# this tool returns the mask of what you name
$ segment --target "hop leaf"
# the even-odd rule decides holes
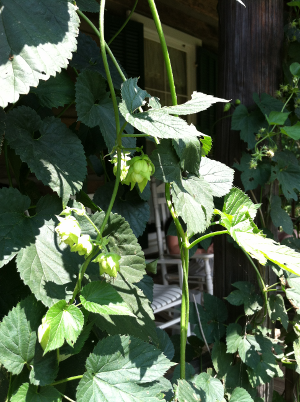
[[[73,246],[73,244],[78,242],[78,238],[80,237],[81,230],[77,221],[73,216],[68,215],[64,218],[63,219],[59,217],[57,218],[61,221],[60,222],[56,228],[55,231],[57,232],[61,239],[61,241],[69,245],[69,246]]]
[[[151,175],[155,172],[155,168],[153,164],[147,155],[143,155],[141,156],[137,156],[133,158],[127,163],[130,167],[128,171],[127,175],[123,183],[127,185],[131,185],[131,191],[137,182],[139,188],[142,193],[151,177]]]
[[[42,320],[42,324],[39,326],[38,331],[38,339],[40,344],[44,351],[46,347],[50,337],[50,325],[46,322],[46,318],[45,316]]]
[[[78,252],[79,255],[83,255],[88,256],[92,250],[92,244],[90,241],[90,236],[88,235],[84,235],[80,237],[79,236],[77,244],[74,244],[71,248],[71,252]]]
[[[118,254],[112,253],[101,253],[92,261],[95,262],[99,262],[100,274],[101,275],[105,273],[114,278],[118,277],[117,276],[117,272],[121,271],[120,270],[119,261],[121,258]]]

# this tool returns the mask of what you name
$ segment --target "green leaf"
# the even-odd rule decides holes
[[[237,364],[234,365],[229,367],[228,371],[225,378],[225,392],[229,394],[232,394],[234,390],[238,387],[245,389],[252,397],[254,400],[257,394],[257,390],[251,387],[249,380],[247,371],[246,370],[247,366],[239,360],[238,360]]]
[[[6,116],[5,112],[0,107],[0,156],[1,154],[3,143],[3,141],[5,133],[6,126],[5,122]]]
[[[193,378],[195,374],[195,370],[193,366],[191,364],[187,363],[185,363],[185,380],[187,381],[191,381]],[[172,378],[172,384],[178,383],[177,382],[179,379],[180,381],[180,364],[178,364],[175,368]]]
[[[288,118],[288,117],[291,112],[283,113],[285,112],[276,112],[272,111],[269,115],[269,117],[266,116],[269,125],[284,125],[284,124]]]
[[[105,80],[98,72],[86,70],[79,74],[76,83],[76,108],[78,116],[78,119],[91,128],[99,126],[104,139],[110,152],[115,145],[117,136],[116,131],[116,125],[113,104],[109,92],[106,92],[106,88],[107,84]],[[123,146],[130,148],[135,147],[136,140],[133,138],[124,138],[122,141]],[[126,133],[133,133],[133,129],[129,124],[125,128]],[[124,118],[120,115],[120,126],[122,126],[125,122]]]
[[[76,4],[79,9],[84,12],[91,12],[98,13],[99,11],[99,4],[94,0],[76,0]],[[71,2],[74,0],[69,0],[67,1]]]
[[[42,81],[37,88],[32,88],[31,92],[36,94],[42,107],[52,108],[56,108],[72,102],[75,100],[75,90],[73,82],[65,70],[58,74],[54,77],[50,77],[50,79],[46,81]]]
[[[231,304],[237,306],[244,304],[244,310],[246,315],[252,315],[263,307],[263,301],[261,295],[257,293],[254,285],[249,282],[243,281],[237,282],[231,284],[238,289],[230,293],[226,300]]]
[[[234,168],[242,172],[241,177],[242,182],[244,187],[244,191],[256,189],[258,185],[263,186],[269,179],[271,172],[271,165],[268,163],[258,163],[257,168],[255,169],[250,169],[250,162],[252,158],[251,154],[243,153],[242,157],[240,161],[240,164],[236,163],[232,164]]]
[[[272,378],[277,377],[283,377],[283,374],[272,354],[273,353],[265,353],[262,357],[261,361],[254,369],[250,368],[247,369],[248,374],[250,383],[252,387],[256,387],[262,384],[270,382]]]
[[[240,341],[242,337],[242,329],[240,325],[236,323],[232,323],[228,325],[227,330],[226,340],[227,348],[227,353],[233,353],[237,352]]]
[[[14,307],[2,321],[0,324],[0,363],[9,371],[13,374],[20,374],[23,368],[26,363],[30,365],[35,353],[35,346],[37,338],[36,332],[43,316],[44,312],[44,308],[41,303],[37,302],[33,296],[29,296]]]
[[[17,267],[21,277],[26,285],[28,285],[38,300],[41,300],[46,306],[51,307],[53,304],[62,299],[70,300],[77,280],[77,276],[84,259],[76,253],[72,253],[69,247],[63,243],[59,244],[59,240],[55,231],[55,222],[51,220],[45,223],[40,229],[38,234],[32,244],[21,250],[18,255],[17,260]]]
[[[102,57],[100,50],[96,43],[91,37],[80,32],[78,38],[78,44],[77,51],[73,54],[73,58],[70,61],[70,65],[75,68],[81,71],[85,70],[96,71],[106,80],[107,79]],[[113,63],[109,57],[108,62],[113,84],[116,89],[120,89],[123,82],[118,71]],[[126,75],[125,71],[122,72]]]
[[[158,341],[155,345],[158,349],[160,349],[169,360],[173,359],[175,353],[174,346],[167,333],[163,330],[159,328],[156,328],[156,330]]]
[[[29,92],[30,86],[36,87],[40,80],[47,80],[50,75],[54,76],[68,65],[68,59],[72,58],[72,52],[76,50],[76,36],[78,35],[79,19],[74,5],[60,0],[54,0],[50,3],[44,0],[37,5],[35,0],[28,0],[25,10],[23,1],[19,0],[12,2],[8,0],[2,0],[0,35],[2,39],[1,55],[2,63],[0,70],[0,84],[1,90],[0,107],[6,107],[8,103],[15,103],[19,98],[19,94],[25,94]]]
[[[264,117],[259,110],[255,110],[249,113],[247,107],[241,104],[235,110],[233,114],[232,119],[231,129],[241,131],[240,136],[243,141],[247,143],[249,149],[254,148],[255,144],[255,135],[259,130],[261,128],[266,126],[266,122]]]
[[[231,402],[254,402],[252,398],[248,392],[245,389],[238,387],[236,388],[235,388],[231,396],[230,401]]]
[[[88,358],[86,362],[87,371],[84,375],[79,384],[77,394],[77,402],[102,402],[112,402],[125,399],[130,402],[147,401],[155,402],[159,400],[156,396],[158,391],[155,387],[151,393],[151,387],[150,383],[160,378],[172,365],[168,360],[161,352],[150,345],[134,337],[116,335],[104,339],[98,343],[93,352]]]
[[[60,348],[63,344],[65,340],[71,347],[75,343],[83,327],[84,322],[84,318],[82,313],[79,308],[74,305],[69,306],[65,300],[61,300],[52,306],[48,311],[46,315],[46,322],[50,327],[50,331],[49,340],[45,349],[45,353],[55,349]]]
[[[270,319],[274,322],[279,319],[281,322],[284,328],[287,330],[289,319],[288,321],[288,317],[283,298],[282,296],[278,294],[274,295],[272,294],[269,298],[267,303],[268,311]]]
[[[300,123],[298,120],[297,123],[292,126],[288,127],[284,127],[280,128],[281,133],[286,135],[291,138],[295,140],[299,140],[300,138]]]
[[[11,398],[11,402],[25,402],[23,401],[30,402],[62,402],[62,397],[58,390],[52,386],[42,387],[38,392],[36,386],[32,385],[28,383],[24,383],[18,390]]]
[[[198,402],[202,400],[205,396],[201,390],[200,390],[193,384],[184,380],[178,380],[178,383],[174,385],[175,396],[175,400],[179,402],[187,402],[185,401],[194,402]]]
[[[200,138],[201,144],[201,156],[207,156],[207,155],[210,151],[212,147],[212,138],[210,136],[206,136],[206,135],[202,138]],[[204,135],[203,133],[202,135]]]
[[[38,342],[36,344],[34,357],[31,366],[32,368],[29,375],[30,383],[34,385],[41,386],[46,386],[51,384],[55,381],[58,371],[58,362],[57,355],[56,351],[50,352],[43,357],[44,351]]]
[[[114,288],[108,283],[104,281],[99,281],[95,282],[92,282],[87,285],[83,287],[82,292],[81,290],[80,300],[84,308],[89,311],[100,314],[117,315],[134,315],[126,304]]]
[[[173,148],[170,140],[162,140],[155,150],[151,153],[151,160],[155,167],[154,177],[167,183],[175,181],[179,181],[181,179],[181,175],[180,162],[178,156]]]
[[[278,163],[271,169],[272,173],[270,181],[278,180],[281,186],[284,195],[288,200],[292,199],[297,200],[297,195],[294,189],[300,190],[299,176],[300,172],[300,167],[297,160],[293,154],[289,151],[283,151],[276,154],[272,160]]]
[[[202,177],[190,176],[186,179],[182,179],[181,183],[172,183],[172,193],[174,205],[177,213],[184,221],[187,225],[187,230],[190,235],[203,232],[209,225],[213,212],[214,205],[212,191],[210,185]]]
[[[293,75],[299,78],[300,78],[300,64],[296,62],[290,65],[290,71],[292,74]],[[297,3],[296,5],[299,6],[298,2],[291,2],[293,3]],[[289,5],[291,4],[289,3],[288,3]],[[296,4],[292,4],[294,5]]]
[[[230,168],[223,164],[217,161],[212,160],[206,157],[202,157],[199,172],[201,177],[203,177],[206,182],[209,183],[213,196],[218,197],[222,197],[228,193],[232,186],[234,171]]]
[[[285,107],[283,111],[284,103],[278,99],[275,98],[268,94],[264,93],[263,92],[260,96],[256,93],[253,94],[253,99],[257,105],[260,109],[264,116],[266,115],[269,116],[271,112],[275,112],[274,111],[287,113],[289,112]],[[289,120],[287,121],[288,125],[290,124]]]
[[[230,353],[226,353],[226,345],[222,342],[218,341],[214,343],[211,356],[212,356],[212,360],[213,366],[216,371],[218,374],[218,378],[224,378],[227,373],[229,369],[233,362],[233,357]]]
[[[234,222],[238,222],[238,215],[242,209],[247,210],[247,211],[252,219],[256,216],[257,210],[259,206],[254,204],[247,195],[243,193],[244,192],[237,188],[232,188],[229,194],[225,198],[223,208],[223,212],[227,214],[232,216],[236,215],[236,218]]]
[[[40,199],[37,204],[36,215],[32,217],[27,216],[25,212],[29,207],[31,203],[29,197],[21,194],[17,189],[9,188],[2,188],[0,191],[0,268],[6,264],[18,253],[21,248],[25,247],[34,241],[35,236],[39,234],[39,230],[43,225],[45,220],[50,218],[53,215],[60,212],[61,206],[59,199],[54,196],[47,196]]]
[[[144,275],[143,279],[137,283],[136,284],[136,285],[144,294],[149,300],[152,304],[153,300],[153,289],[154,283],[152,277],[148,276],[149,275]]]
[[[223,301],[212,295],[205,293],[204,296],[204,307],[197,304],[200,317],[202,327],[206,340],[208,344],[212,343],[220,339],[225,333],[225,327],[222,323],[226,321],[228,314],[227,309]],[[199,338],[204,341],[200,329],[198,322],[198,317],[196,312],[194,303],[190,303],[190,324],[196,324],[195,328],[195,332],[198,337]]]
[[[120,265],[120,273],[111,285],[112,285],[124,301],[131,309],[136,318],[129,316],[107,316],[93,315],[96,325],[103,330],[112,335],[121,333],[133,335],[139,337],[148,341],[150,336],[154,341],[157,338],[155,328],[153,312],[149,300],[139,288],[134,285],[140,281],[146,273],[145,268],[146,267],[144,255],[138,242],[127,222],[120,216],[115,214],[111,214],[102,236],[109,238],[108,250],[121,256]],[[97,236],[96,231],[86,219],[78,217],[82,230],[82,234],[89,234],[95,240]],[[100,229],[105,214],[96,212],[91,218],[95,225]],[[99,267],[94,263],[94,269],[90,264],[87,270],[87,274],[98,280],[99,278]]]
[[[200,142],[198,138],[192,139],[180,139],[172,140],[172,143],[181,162],[181,165],[183,170],[198,176],[199,174],[199,169],[201,157],[201,149]]]
[[[128,192],[128,186],[119,186],[118,192],[112,209],[112,212],[123,216],[130,226],[135,236],[137,237],[141,236],[145,229],[150,217],[150,210],[149,203],[141,199],[136,189]],[[115,182],[109,182],[96,190],[93,200],[99,207],[105,211],[107,210],[113,193]]]
[[[168,114],[167,108],[155,109],[151,109],[146,112],[132,114],[134,110],[143,104],[145,98],[150,96],[147,92],[140,89],[137,85],[137,78],[128,78],[122,85],[121,91],[122,95],[122,101],[119,106],[120,111],[127,122],[143,133],[145,133],[153,137],[164,138],[183,139],[198,137],[200,134],[193,125],[188,125],[185,120],[178,117],[174,117]]]
[[[290,217],[287,212],[283,209],[281,207],[281,198],[277,195],[273,196],[272,195],[271,204],[271,209],[270,213],[272,221],[275,227],[279,227],[282,226],[282,229],[288,234],[292,234],[293,232],[293,223]]]
[[[293,343],[293,347],[295,355],[295,358],[298,365],[300,365],[300,340],[298,337]]]
[[[53,117],[42,120],[34,110],[27,107],[21,106],[11,111],[7,116],[7,127],[6,136],[9,144],[20,157],[22,161],[27,163],[31,171],[35,173],[36,177],[58,194],[62,198],[65,206],[71,195],[75,195],[81,188],[87,172],[86,167],[86,160],[81,142],[66,126],[60,119]],[[35,139],[33,133],[40,135],[39,139]],[[74,159],[76,162],[76,169],[74,169]]]
[[[60,361],[66,360],[69,357],[76,354],[80,353],[89,337],[94,324],[93,320],[92,322],[85,326],[73,346],[71,346],[65,343],[60,349]],[[51,352],[46,355],[47,357]]]
[[[146,263],[146,270],[151,273],[153,274],[157,274],[157,260],[157,259],[150,262]]]
[[[197,92],[194,91],[191,97],[192,99],[180,105],[173,106],[167,107],[163,107],[162,110],[170,114],[179,115],[186,115],[191,114],[198,113],[209,108],[213,104],[220,102],[224,102],[226,103],[230,101],[224,99],[213,97],[212,95],[208,95],[203,93]]]
[[[222,401],[224,397],[224,389],[222,383],[217,379],[213,377],[206,373],[202,373],[196,377],[195,378],[193,382],[194,382],[197,387],[202,389],[205,392],[206,402],[211,402]]]

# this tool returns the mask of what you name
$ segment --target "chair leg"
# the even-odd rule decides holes
[[[213,295],[213,284],[212,280],[210,264],[208,259],[205,259],[205,267],[206,277],[207,293]]]

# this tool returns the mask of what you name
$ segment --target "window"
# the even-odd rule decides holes
[[[163,26],[172,66],[177,94],[178,104],[183,103],[190,99],[192,92],[197,90],[196,67],[196,47],[202,45],[202,41],[198,39],[167,26]],[[168,82],[158,35],[153,21],[134,12],[132,19],[143,24],[144,28],[144,71],[145,89],[152,95],[160,98],[162,106],[172,104]],[[189,123],[197,124],[197,117],[191,114],[187,119]]]

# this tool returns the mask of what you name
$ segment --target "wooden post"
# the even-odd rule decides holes
[[[235,0],[220,0],[218,5],[219,17],[219,73],[218,96],[231,100],[239,99],[248,107],[254,104],[252,96],[254,92],[260,94],[264,92],[273,96],[282,81],[282,57],[281,53],[284,36],[283,25],[283,0],[244,0],[246,8]],[[214,239],[215,247],[215,261],[214,294],[219,297],[226,297],[233,289],[230,284],[239,281],[246,280],[256,284],[257,280],[255,273],[242,251],[238,250],[223,237],[218,236]],[[231,167],[235,161],[239,161],[242,153],[246,148],[245,144],[239,139],[239,132],[231,131],[231,118],[221,120],[217,127],[214,145],[214,158]],[[271,384],[266,387],[261,387],[260,394],[268,402],[272,401],[273,388]],[[267,284],[274,283],[274,275],[271,269],[266,268],[265,279]],[[237,313],[237,308],[232,308],[229,314],[231,323]],[[242,188],[239,174],[235,172],[235,185]],[[224,117],[223,107],[218,105],[217,118]]]

